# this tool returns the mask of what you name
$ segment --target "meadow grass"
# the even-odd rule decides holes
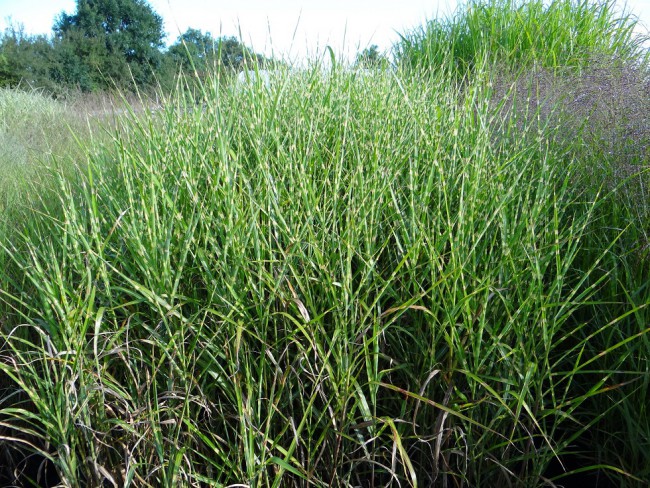
[[[73,139],[64,119],[69,116],[63,105],[37,92],[26,93],[18,90],[2,89],[0,93],[0,170],[0,221],[6,223],[8,213],[31,192],[30,185],[37,185],[46,177],[44,169],[46,161],[65,144]]]
[[[40,90],[0,89],[0,225],[7,233],[13,228],[12,222],[21,221],[32,213],[49,207],[58,189],[57,177],[76,178],[75,174],[83,170],[87,150],[92,146],[98,146],[107,139],[106,128],[111,132],[117,127],[116,113],[126,112],[124,100],[116,96],[98,96],[70,93],[67,100],[55,100]],[[142,111],[134,101],[129,101],[129,110]]]
[[[574,139],[600,140],[584,128],[597,126],[599,111],[585,110],[595,124],[569,123],[559,101],[541,106],[528,96],[538,83],[508,84],[490,61],[484,59],[461,84],[450,83],[444,72],[396,71],[361,77],[336,65],[326,77],[318,65],[302,72],[285,73],[268,90],[260,83],[233,89],[216,77],[202,82],[202,99],[191,103],[181,85],[159,112],[121,118],[109,144],[87,150],[86,161],[73,176],[63,170],[55,180],[57,201],[15,224],[10,237],[0,234],[0,424],[2,483],[76,486],[551,486],[577,474],[626,486],[641,486],[649,479],[647,404],[650,382],[648,324],[649,283],[647,202],[634,200],[627,188],[648,162],[638,159],[635,175],[603,180],[584,176],[589,166],[615,165],[620,154],[578,144]]]

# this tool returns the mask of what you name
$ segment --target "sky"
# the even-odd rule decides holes
[[[322,0],[316,1],[294,0],[148,0],[153,9],[163,17],[168,44],[174,42],[180,33],[190,27],[210,32],[215,36],[235,36],[258,52],[294,61],[321,55],[329,44],[338,55],[351,59],[361,50],[375,44],[382,50],[388,50],[399,38],[399,33],[423,24],[425,20],[450,14],[457,6],[457,0]],[[50,34],[55,17],[61,12],[75,13],[76,0],[0,0],[0,31],[4,31],[9,22],[23,25],[28,34]],[[650,0],[627,0],[627,6],[648,29],[650,25]]]

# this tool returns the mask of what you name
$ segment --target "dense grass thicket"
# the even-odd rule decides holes
[[[123,117],[111,140],[87,149],[83,164],[57,159],[59,170],[56,198],[0,236],[0,467],[0,483],[48,486],[549,486],[582,482],[584,486],[646,486],[650,477],[650,426],[646,400],[650,395],[650,278],[647,122],[643,105],[633,105],[615,120],[611,94],[648,93],[648,76],[642,65],[593,53],[602,62],[591,69],[559,71],[532,64],[515,79],[483,56],[461,83],[450,82],[446,72],[406,68],[370,76],[336,66],[326,76],[318,66],[282,76],[268,89],[260,83],[230,88],[218,79],[204,83],[202,99],[192,104],[181,87],[160,111]],[[550,12],[567,5],[551,3]]]
[[[581,67],[588,66],[592,55],[648,63],[648,55],[644,45],[645,38],[635,32],[636,18],[613,1],[568,0],[542,1],[495,0],[491,1],[471,0],[460,6],[451,17],[433,20],[404,34],[401,41],[396,47],[399,61],[408,66],[423,70],[443,70],[449,75],[465,76],[484,58],[500,63],[501,69],[518,70],[534,64],[550,68]]]

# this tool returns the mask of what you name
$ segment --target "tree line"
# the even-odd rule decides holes
[[[190,28],[166,49],[164,40],[163,20],[145,0],[77,0],[75,14],[61,13],[54,22],[52,35],[27,35],[23,26],[11,24],[0,37],[0,87],[12,87],[19,86],[43,89],[55,96],[78,90],[89,92],[118,88],[124,90],[141,89],[151,87],[171,87],[175,76],[182,69],[203,76],[214,67],[236,70],[255,65],[264,66],[272,61],[246,47],[235,37],[213,37],[211,33]]]

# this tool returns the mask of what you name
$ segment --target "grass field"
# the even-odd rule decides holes
[[[6,221],[0,237],[0,455],[0,483],[45,486],[443,486],[649,486],[650,426],[646,400],[650,395],[650,201],[648,197],[648,73],[645,55],[630,32],[630,19],[616,20],[611,4],[594,5],[556,0],[546,8],[530,4],[531,19],[517,34],[545,21],[559,41],[538,49],[463,30],[472,41],[458,60],[457,39],[433,23],[403,37],[397,69],[362,76],[336,63],[326,77],[316,61],[309,70],[287,73],[268,89],[260,84],[235,88],[216,77],[203,83],[202,99],[190,102],[182,88],[167,98],[161,111],[125,115],[105,138],[78,136],[80,149],[56,152],[39,206],[20,196],[4,207],[22,218]],[[466,6],[443,26],[479,23],[504,36],[511,17],[524,18],[516,4],[498,2]],[[0,187],[18,181],[15,195],[28,195],[38,179],[29,171],[0,180]],[[564,29],[573,32],[576,50],[564,58]],[[64,110],[53,102],[24,95],[41,110]],[[580,37],[600,21],[602,37]],[[435,31],[435,42],[419,42]]]

